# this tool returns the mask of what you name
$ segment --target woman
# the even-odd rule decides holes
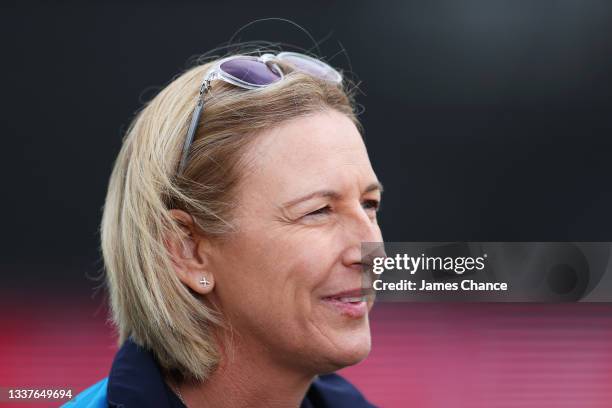
[[[196,66],[173,80],[137,114],[126,135],[110,179],[101,228],[102,245],[113,316],[121,344],[108,377],[80,394],[69,406],[159,407],[372,407],[349,382],[331,372],[358,363],[368,355],[371,343],[368,316],[374,298],[362,277],[360,244],[365,241],[383,241],[376,217],[382,190],[368,158],[354,110],[354,99],[340,73],[321,61],[302,54],[261,52],[248,55],[235,55]]]

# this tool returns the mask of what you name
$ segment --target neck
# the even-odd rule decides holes
[[[199,383],[191,383],[185,382],[179,385],[182,396],[188,408],[229,407],[265,407],[276,408],[299,407],[312,381],[315,376],[297,372],[274,362],[268,351],[244,340],[235,340],[226,346],[218,366],[206,381]]]

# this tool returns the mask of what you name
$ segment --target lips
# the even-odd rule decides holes
[[[358,288],[339,292],[323,297],[324,300],[336,300],[347,303],[357,302],[361,301],[365,301],[367,297],[373,294],[372,288]]]
[[[368,310],[367,300],[369,296],[373,295],[373,290],[366,288],[358,288],[355,289],[338,292],[322,298],[323,302],[339,313],[343,316],[351,318],[360,318],[366,315]]]

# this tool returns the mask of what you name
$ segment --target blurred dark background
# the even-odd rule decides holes
[[[116,347],[106,316],[103,293],[93,296],[102,269],[98,229],[107,181],[124,132],[136,110],[196,56],[225,43],[242,27],[234,41],[263,40],[288,43],[310,50],[314,45],[305,33],[290,23],[274,20],[248,24],[260,19],[279,17],[303,26],[320,44],[320,56],[360,79],[366,141],[374,167],[386,189],[380,219],[386,241],[445,241],[456,240],[503,241],[612,241],[611,133],[612,129],[612,1],[423,0],[419,1],[354,2],[313,1],[270,4],[259,2],[172,2],[96,1],[5,2],[0,6],[2,146],[2,210],[0,308],[0,386],[55,385],[81,390],[106,375]],[[373,319],[374,349],[369,359],[346,373],[375,403],[394,406],[497,406],[499,401],[523,401],[522,406],[608,407],[610,399],[612,323],[610,305],[405,305],[377,305]],[[471,379],[467,391],[459,377]]]
[[[96,275],[102,266],[98,246],[98,228],[106,185],[123,133],[136,110],[175,75],[188,66],[190,58],[225,43],[242,27],[261,18],[282,17],[302,26],[320,43],[321,56],[358,77],[363,93],[357,100],[366,108],[362,116],[372,162],[386,189],[380,220],[387,241],[448,240],[612,240],[610,164],[612,120],[612,3],[604,1],[442,1],[352,2],[309,1],[271,5],[249,2],[28,2],[2,6],[2,147],[3,201],[2,267],[6,271],[4,284],[22,285],[40,281],[88,284],[84,273]],[[245,27],[234,40],[264,40],[291,43],[307,49],[314,47],[308,36],[290,23],[265,20]]]

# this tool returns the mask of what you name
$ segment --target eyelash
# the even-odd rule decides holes
[[[314,211],[307,214],[304,216],[317,216],[327,214],[331,209],[330,205],[326,205],[326,206]],[[369,206],[369,209],[373,209],[377,213],[380,207],[380,202],[377,200],[365,200],[363,204],[365,206]]]

